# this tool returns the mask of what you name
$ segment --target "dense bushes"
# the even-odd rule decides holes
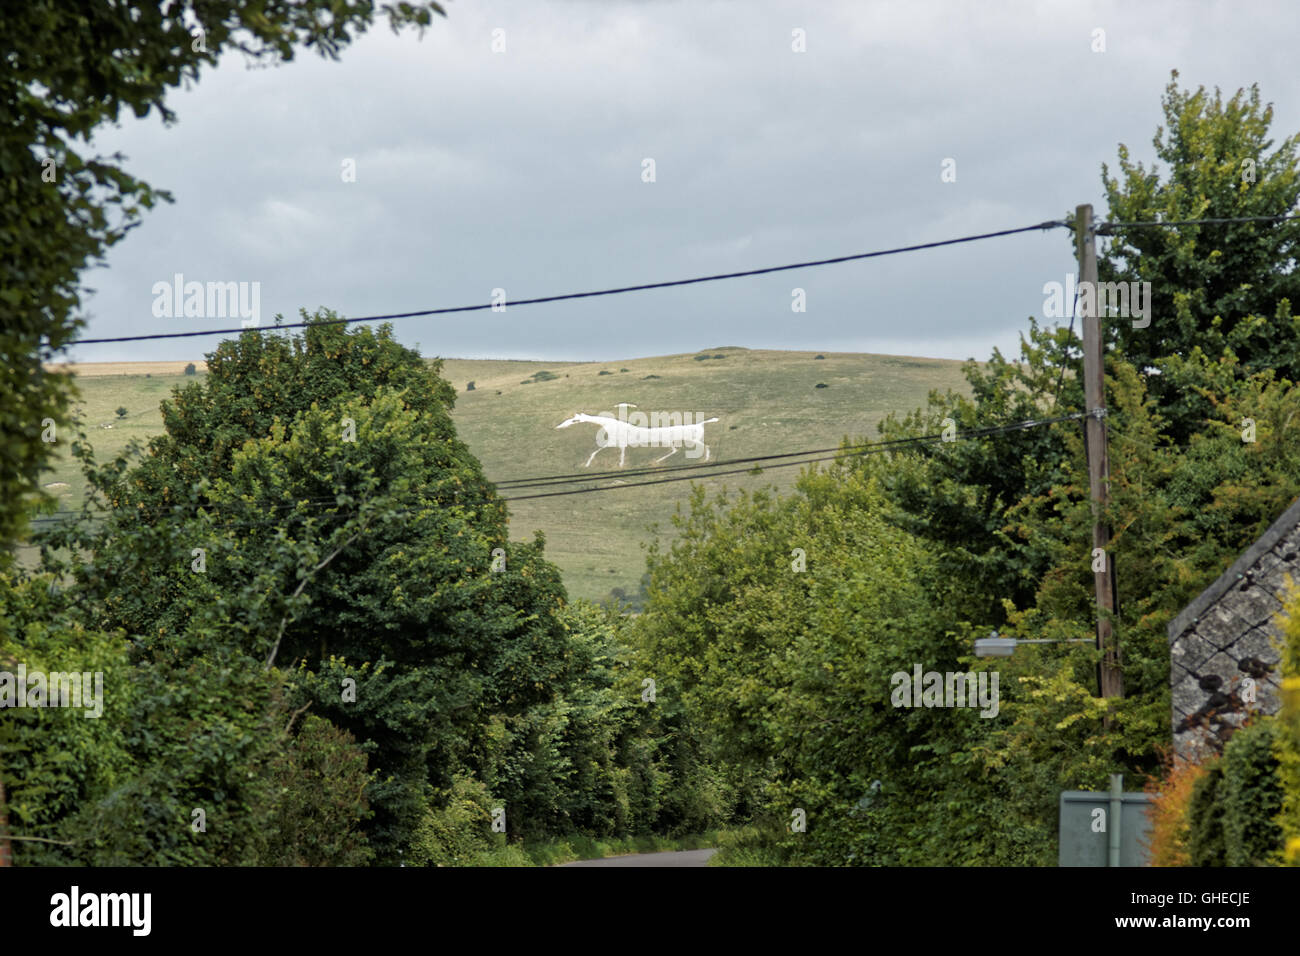
[[[1195,785],[1187,816],[1189,862],[1194,866],[1249,866],[1274,865],[1280,860],[1281,832],[1277,822],[1282,793],[1275,752],[1277,729],[1275,720],[1264,718],[1234,734],[1224,749],[1222,757],[1212,759]]]
[[[485,728],[469,765],[507,812],[507,831],[512,838],[536,841],[580,833],[593,838],[697,832],[715,827],[729,815],[730,805],[712,786],[713,782],[695,754],[673,733],[675,711],[643,683],[650,674],[620,641],[622,622],[616,613],[579,601],[560,612],[566,637],[565,667],[553,684],[553,697],[515,715],[496,714]]]
[[[1287,604],[1283,632],[1281,669],[1282,677],[1281,698],[1282,708],[1278,719],[1277,742],[1278,771],[1283,793],[1282,808],[1278,821],[1285,843],[1284,854],[1286,863],[1300,866],[1300,590],[1295,590]]]
[[[1283,725],[1279,730],[1279,769],[1283,790],[1283,813],[1278,817],[1285,842],[1284,854],[1286,864],[1295,866],[1300,865],[1300,676],[1287,676],[1283,682]]]
[[[370,857],[359,825],[365,817],[365,758],[350,737],[310,714],[295,731],[285,703],[285,689],[276,674],[202,658],[185,661],[144,661],[122,636],[84,630],[72,622],[64,599],[52,594],[48,578],[22,582],[0,581],[0,671],[99,672],[103,674],[102,715],[88,720],[83,709],[47,706],[6,710],[0,725],[0,778],[5,782],[9,815],[16,863],[39,865],[186,865],[363,863]]]
[[[1188,846],[1191,865],[1199,867],[1226,866],[1227,854],[1225,842],[1223,818],[1223,770],[1220,761],[1216,759],[1207,768],[1205,773],[1195,784],[1188,810]]]
[[[11,833],[26,839],[13,842],[14,861],[43,865],[90,861],[92,852],[85,844],[94,830],[97,802],[131,779],[135,765],[117,714],[133,705],[126,643],[120,636],[83,629],[69,619],[53,592],[52,580],[46,576],[21,582],[0,574],[0,668],[6,684],[0,719],[0,782],[5,787],[6,805],[0,808],[0,819],[7,812]],[[87,719],[85,708],[16,706],[16,676],[21,666],[29,672],[100,672],[103,676],[102,715]]]
[[[352,736],[319,716],[309,715],[303,720],[300,732],[270,759],[267,771],[271,799],[265,827],[260,829],[259,864],[282,866],[361,866],[373,861],[373,854],[361,826],[370,816],[366,791],[371,775],[366,772],[366,759]]]
[[[29,713],[0,756],[13,821],[35,836],[55,833],[76,845],[25,843],[19,862],[43,859],[128,864],[390,864],[478,856],[467,794],[506,808],[508,839],[542,839],[573,833],[609,837],[713,826],[731,809],[641,682],[647,675],[622,645],[617,614],[569,604],[542,542],[510,542],[504,507],[450,423],[453,390],[417,354],[394,343],[388,329],[346,331],[321,312],[299,337],[249,331],[208,355],[208,376],[177,388],[163,407],[165,433],[101,466],[83,443],[76,450],[108,518],[48,532],[43,555],[51,576],[4,590],[18,622],[0,652],[39,660],[50,621],[105,659],[114,676],[111,720],[70,725],[64,712]],[[40,740],[37,724],[65,727],[78,760]],[[56,598],[48,582],[60,578],[75,585]]]
[[[1275,720],[1265,718],[1236,732],[1224,748],[1222,795],[1225,861],[1228,866],[1244,866],[1276,864],[1281,848],[1281,832],[1275,820],[1281,808],[1281,785],[1275,753],[1277,724]]]
[[[1189,809],[1196,786],[1207,770],[1204,764],[1184,760],[1172,759],[1162,781],[1152,777],[1146,788],[1150,798],[1148,813],[1151,826],[1146,847],[1151,865],[1161,867],[1191,866],[1191,854],[1189,844],[1191,833]]]
[[[433,806],[426,810],[414,832],[405,861],[414,866],[442,866],[465,865],[494,846],[495,841],[492,829],[493,810],[497,806],[479,781],[456,775],[448,792],[434,796]]]
[[[671,551],[652,554],[649,601],[634,627],[640,653],[654,663],[662,697],[680,703],[684,732],[714,769],[721,790],[733,795],[739,821],[749,821],[763,851],[791,862],[889,864],[962,863],[993,844],[1018,845],[997,802],[981,803],[971,786],[985,775],[979,764],[954,762],[955,740],[984,738],[989,723],[972,710],[897,708],[891,701],[891,675],[922,663],[925,671],[965,671],[972,666],[968,633],[925,551],[883,519],[880,492],[871,477],[837,469],[835,473],[803,475],[796,495],[779,499],[764,493],[710,501],[697,491]],[[972,835],[989,834],[966,842],[951,839],[954,818]],[[939,795],[918,803],[917,792]]]
[[[1092,525],[1082,440],[1074,430],[1031,430],[1015,441],[968,441],[842,462],[828,474],[806,477],[788,498],[695,499],[671,553],[652,555],[650,596],[635,628],[646,656],[667,670],[689,716],[690,734],[736,792],[741,821],[752,821],[768,846],[794,862],[1051,865],[1055,859],[1058,794],[1065,789],[1102,789],[1116,768],[1137,779],[1157,771],[1169,736],[1167,622],[1295,497],[1300,466],[1300,390],[1265,375],[1242,380],[1201,358],[1183,370],[1218,396],[1222,418],[1179,450],[1166,446],[1138,370],[1115,356],[1108,379],[1117,449],[1111,460],[1112,550],[1122,566],[1144,569],[1144,587],[1123,595],[1116,630],[1123,655],[1126,692],[1122,700],[1097,697],[1093,576],[1080,554]],[[1281,798],[1266,762],[1272,728],[1262,721],[1229,749],[1235,776],[1219,789],[1222,770],[1196,785],[1196,833],[1171,837],[1170,854],[1193,853],[1204,865],[1262,863],[1276,834],[1268,820]],[[935,433],[946,411],[966,429],[1039,414],[1030,396],[1055,386],[1046,339],[1018,365],[1000,360],[970,371],[978,400],[937,396],[930,411],[886,427],[888,437]],[[919,663],[929,672],[998,671],[1002,704],[996,720],[964,710],[889,710],[889,676]],[[970,660],[970,641],[994,628],[1016,638],[1079,642],[1021,649],[992,668]],[[1250,408],[1260,424],[1258,441],[1247,445],[1232,427]],[[1231,837],[1215,832],[1222,805],[1233,808]],[[791,833],[792,810],[807,811],[808,831]]]

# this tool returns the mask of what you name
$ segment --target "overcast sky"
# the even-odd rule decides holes
[[[495,287],[514,299],[763,267],[944,239],[1061,218],[1085,201],[1104,211],[1100,164],[1115,166],[1117,143],[1148,161],[1171,68],[1184,86],[1236,90],[1256,82],[1275,110],[1275,141],[1300,130],[1300,75],[1294,67],[1293,3],[865,2],[550,0],[453,0],[423,38],[378,24],[335,63],[306,52],[282,67],[249,69],[237,53],[168,100],[180,121],[166,128],[156,116],[103,131],[94,143],[101,152],[123,151],[129,171],[176,196],[110,252],[107,267],[86,273],[87,338],[230,327],[231,320],[154,316],[156,282],[259,282],[262,325],[323,305],[353,317],[488,302]],[[986,358],[994,345],[1014,354],[1028,315],[1042,313],[1044,284],[1074,270],[1069,234],[1062,229],[861,262],[616,297],[396,322],[399,338],[430,356],[596,360],[673,353],[724,345]],[[75,348],[78,361],[201,358],[219,338]],[[806,290],[807,312],[790,309],[795,287]],[[940,181],[947,158],[956,160],[956,182]],[[642,181],[645,159],[654,159],[655,182]],[[1093,52],[1095,29],[1104,29],[1105,52]],[[804,31],[806,52],[792,50],[796,29]],[[344,182],[347,160],[355,162],[355,182]]]

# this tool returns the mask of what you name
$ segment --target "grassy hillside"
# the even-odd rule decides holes
[[[444,359],[443,374],[459,391],[454,417],[461,434],[494,481],[579,472],[595,447],[596,426],[588,424],[557,431],[555,426],[577,412],[615,412],[618,402],[633,403],[643,412],[683,412],[721,419],[704,430],[713,458],[724,460],[805,449],[834,447],[844,436],[876,438],[875,424],[890,411],[908,411],[924,403],[929,389],[966,389],[959,362],[862,354],[751,350],[723,347],[690,354],[595,363]],[[562,568],[570,595],[601,599],[617,587],[634,595],[645,567],[643,546],[653,525],[670,535],[672,513],[690,492],[690,481],[512,503],[512,537],[527,540],[537,528],[545,532],[548,555]],[[156,363],[156,369],[82,366],[78,369],[85,421],[98,457],[105,461],[133,437],[144,439],[162,429],[157,403],[188,377],[180,374],[185,363]],[[758,476],[740,475],[708,480],[707,487],[790,486],[800,469],[783,468]],[[66,507],[73,507],[85,493],[80,476],[66,463],[49,479]],[[629,448],[627,468],[646,467],[667,449]],[[617,469],[618,450],[603,449],[590,465],[593,472]],[[696,463],[679,450],[663,467]],[[505,490],[509,497],[547,490]],[[124,421],[114,415],[120,405],[129,411]]]

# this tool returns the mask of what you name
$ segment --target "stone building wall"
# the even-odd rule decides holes
[[[1224,743],[1251,713],[1274,714],[1279,710],[1280,660],[1276,619],[1286,595],[1288,575],[1300,585],[1300,500],[1296,501],[1222,576],[1191,603],[1168,627],[1171,656],[1171,686],[1173,737],[1176,755],[1198,760],[1222,749]]]

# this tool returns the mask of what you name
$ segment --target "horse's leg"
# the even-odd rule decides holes
[[[676,453],[678,449],[676,445],[672,445],[669,453],[661,458],[656,459],[654,463],[657,464],[661,463],[671,456]]]
[[[620,447],[620,461],[619,465],[620,469],[624,467],[625,464],[626,444],[622,444]]]
[[[584,467],[589,467],[591,463],[594,458],[604,446],[599,446],[599,444],[597,448],[588,459]]]

